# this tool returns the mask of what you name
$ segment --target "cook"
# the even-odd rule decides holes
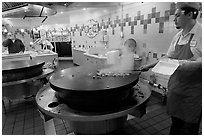
[[[170,78],[168,83],[167,102],[167,114],[171,115],[172,123],[170,131],[170,134],[176,135],[187,134],[192,134],[190,135],[198,134],[201,119],[202,105],[202,28],[201,24],[197,22],[196,18],[201,7],[201,4],[196,2],[179,2],[176,6],[175,16],[174,20],[177,29],[181,29],[174,37],[171,43],[167,53],[167,57],[170,58],[179,60],[180,65],[178,68]],[[144,66],[139,69],[145,71],[149,70],[149,68],[154,67],[156,63]]]
[[[25,51],[25,47],[22,41],[21,40],[16,38],[16,34],[13,33],[13,32],[9,32],[8,31],[7,36],[9,38],[4,41],[3,42],[2,44],[3,46],[8,48],[8,50],[9,54],[14,53],[23,53]]]

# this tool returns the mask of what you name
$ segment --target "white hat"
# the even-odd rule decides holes
[[[177,8],[191,7],[192,8],[199,10],[201,9],[201,3],[199,2],[179,2],[177,3],[176,4]]]

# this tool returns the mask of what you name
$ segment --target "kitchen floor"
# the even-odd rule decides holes
[[[43,120],[40,116],[37,106],[35,102],[35,98],[31,98],[26,100],[22,99],[12,100],[10,103],[9,100],[4,100],[6,108],[7,113],[5,115],[5,110],[2,106],[2,134],[5,135],[44,135],[45,133],[44,124]],[[147,106],[147,113],[142,118],[138,118],[128,115],[128,119],[123,128],[117,130],[111,133],[111,135],[168,135],[171,123],[170,117],[166,113],[165,106],[162,101],[161,95],[153,91]],[[74,134],[65,121],[58,118],[53,119],[56,132],[57,135],[65,135],[67,134],[74,135]],[[71,61],[60,61],[59,64],[58,70],[67,68],[75,66]],[[200,127],[200,135],[201,133],[201,129]]]

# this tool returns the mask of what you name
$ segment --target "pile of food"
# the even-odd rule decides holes
[[[115,72],[110,72],[104,73],[98,72],[97,75],[97,77],[119,77],[117,76],[122,77],[131,75],[131,73],[127,73]],[[95,77],[94,75],[93,78]]]
[[[96,79],[101,79],[103,77],[123,77],[128,76],[132,74],[132,72],[120,69],[112,68],[107,68],[109,69],[105,68],[107,69],[102,69],[96,73],[97,74],[93,76],[93,79],[98,78]]]

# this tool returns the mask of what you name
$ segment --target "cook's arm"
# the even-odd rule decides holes
[[[174,36],[174,37],[167,52],[164,56],[161,57],[162,59],[167,58],[173,58],[174,54],[175,46],[174,46],[176,41],[176,37],[178,36]],[[154,62],[156,63],[152,63],[148,65],[141,66],[139,69],[139,70],[144,71],[148,71],[149,69],[154,67],[159,61]]]
[[[138,70],[143,71],[148,71],[149,69],[154,67],[159,61],[159,60],[155,62],[150,64],[141,66]],[[166,55],[161,58],[161,59],[168,58],[170,58]]]
[[[178,69],[182,70],[183,71],[194,71],[199,68],[202,68],[202,58],[201,57],[199,58],[194,61],[187,60],[183,60],[179,61],[180,65]]]

